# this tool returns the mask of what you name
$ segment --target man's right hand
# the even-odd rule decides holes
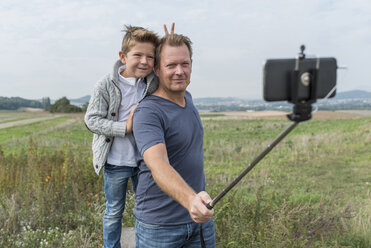
[[[193,196],[191,200],[190,199],[189,213],[194,222],[199,223],[204,223],[208,221],[213,217],[214,211],[213,209],[209,210],[206,206],[206,204],[212,201],[211,197],[205,192],[203,191]]]

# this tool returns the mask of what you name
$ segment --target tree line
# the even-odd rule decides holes
[[[52,113],[72,113],[85,112],[89,103],[86,103],[81,107],[76,106],[71,104],[69,100],[65,96],[59,99],[52,105],[49,97],[45,97],[40,100],[42,101],[34,100],[30,100],[18,97],[0,97],[0,110],[16,110],[20,108],[38,108],[46,110]]]
[[[41,101],[35,100],[29,100],[18,97],[0,97],[0,109],[7,110],[16,110],[23,107],[37,108],[41,108],[46,110],[50,108],[51,104],[50,99],[49,97],[43,97]]]

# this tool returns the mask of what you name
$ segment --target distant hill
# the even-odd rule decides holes
[[[207,97],[203,98],[194,98],[194,104],[199,110],[206,111],[242,111],[253,110],[257,111],[262,110],[290,110],[292,106],[288,103],[284,102],[266,102],[262,100],[250,100],[246,98],[230,97]],[[330,109],[334,110],[339,109],[371,109],[371,92],[360,90],[353,90],[349,91],[337,92],[336,96],[325,101],[318,101],[319,109]],[[29,100],[17,97],[8,98],[6,97],[0,97],[0,109],[16,109],[22,107],[37,107],[41,108],[44,106],[41,100]],[[70,99],[70,103],[80,107],[91,99],[90,94],[79,98]]]
[[[361,90],[353,90],[349,91],[346,91],[337,93],[334,99],[353,99],[357,98],[359,99],[370,98],[371,100],[371,92],[369,92]]]
[[[194,103],[197,109],[201,111],[223,112],[226,111],[251,111],[274,110],[292,111],[292,104],[284,101],[272,102],[266,102],[262,100],[251,100],[234,97],[211,97],[209,98],[195,98]],[[315,105],[317,105],[320,110],[347,110],[352,109],[363,110],[367,110],[371,109],[371,92],[359,90],[353,90],[351,91],[337,92],[336,97],[325,100],[318,100]]]
[[[335,97],[334,98],[330,98],[330,100],[351,99],[371,99],[371,92],[360,90],[350,90],[352,91],[337,92]],[[194,103],[201,103],[206,104],[215,103],[236,102],[241,101],[239,102],[250,101],[248,102],[254,101],[258,102],[259,101],[264,101],[262,100],[251,100],[242,98],[232,97],[209,97],[205,98],[196,98],[194,99]]]
[[[198,103],[206,103],[225,102],[240,101],[245,99],[233,97],[206,97],[204,98],[195,98],[194,97],[193,102],[197,104]]]
[[[195,98],[193,99],[195,104],[201,103],[204,104],[221,103],[232,102],[236,102],[255,101],[253,102],[260,101],[264,101],[262,100],[251,100],[243,98],[237,97],[204,97],[202,98]],[[359,98],[359,99],[370,98],[371,100],[371,92],[360,90],[350,90],[352,91],[337,92],[335,98],[331,98],[334,99],[352,99]],[[82,97],[74,99],[70,99],[71,103],[75,103],[82,104],[89,102],[91,95],[87,95]]]
[[[91,97],[90,95],[88,95],[78,98],[74,99],[70,99],[71,102],[80,103],[85,104],[83,103],[89,102],[89,101]]]
[[[81,107],[82,106],[87,102],[89,102],[89,101],[91,97],[90,95],[88,95],[78,98],[74,99],[70,99],[70,103],[73,105]]]

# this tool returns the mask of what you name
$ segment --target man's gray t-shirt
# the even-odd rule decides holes
[[[171,101],[154,95],[148,96],[139,104],[134,113],[133,129],[134,135],[141,156],[145,150],[157,144],[162,143],[166,146],[170,164],[195,191],[196,193],[205,190],[204,163],[203,156],[203,127],[198,112],[194,106],[192,100],[190,93],[186,92],[185,96],[186,106],[182,107]],[[142,159],[139,164],[140,169],[136,194],[136,203],[134,211],[134,215],[138,220],[148,224],[171,225],[190,223],[193,222],[187,210],[161,190],[157,185],[152,176],[151,172]]]

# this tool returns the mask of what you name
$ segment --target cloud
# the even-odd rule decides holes
[[[348,75],[341,83],[338,88],[349,89],[356,87],[366,90],[371,90],[371,86],[366,82],[368,73],[365,65],[369,58],[367,51],[371,51],[371,31],[371,4],[368,0],[341,1],[305,0],[299,3],[293,0],[271,1],[263,0],[259,1],[231,0],[227,2],[219,0],[180,0],[172,1],[166,0],[159,2],[147,0],[130,1],[126,0],[109,0],[105,1],[89,0],[78,1],[66,0],[55,1],[37,0],[1,0],[0,5],[0,30],[2,34],[0,41],[0,95],[39,98],[46,95],[55,98],[63,96],[76,97],[90,93],[95,82],[105,74],[109,72],[117,56],[123,34],[121,32],[124,23],[143,26],[162,34],[162,24],[170,25],[172,21],[176,21],[176,32],[183,33],[190,37],[194,43],[194,64],[191,89],[194,96],[248,96],[254,98],[261,98],[261,71],[264,60],[268,58],[287,57],[295,57],[301,44],[306,44],[308,54],[337,57],[339,63],[349,65]]]

